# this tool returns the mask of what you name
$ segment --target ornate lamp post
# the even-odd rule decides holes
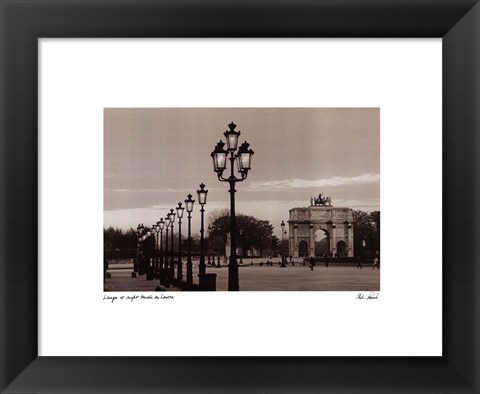
[[[138,273],[139,271],[139,266],[141,262],[142,254],[142,238],[141,240],[143,233],[143,224],[139,224],[137,227],[137,235],[138,239],[137,244],[137,254],[136,259],[134,265],[134,272]]]
[[[158,257],[159,251],[159,234],[160,230],[158,222],[153,227],[155,231],[156,240],[155,251],[155,273],[157,276],[158,279],[159,277],[159,261]]]
[[[144,250],[144,246],[145,236],[143,233],[140,238],[141,252],[140,260],[139,265],[139,275],[144,275],[145,273],[145,265]]]
[[[188,244],[187,248],[188,248],[186,276],[188,277],[186,279],[187,283],[192,283],[193,281],[192,267],[191,252],[191,216],[191,212],[193,211],[193,207],[195,200],[192,199],[192,195],[190,193],[187,197],[186,201],[185,199],[186,208],[188,215]]]
[[[208,266],[212,265],[211,264],[211,242],[210,233],[209,231],[207,238],[207,256]]]
[[[224,149],[225,143],[221,141],[218,142],[214,150],[211,154],[213,161],[213,165],[219,181],[228,182],[230,187],[230,214],[231,252],[230,257],[229,268],[228,291],[239,291],[238,264],[236,260],[236,229],[235,206],[235,183],[240,182],[245,180],[251,167],[251,158],[254,153],[253,150],[249,149],[249,145],[246,141],[237,149],[240,131],[235,131],[236,126],[233,122],[227,126],[230,128],[224,134],[227,144],[227,150]],[[231,165],[229,177],[225,178],[222,175],[227,166],[227,155],[230,154],[229,160]],[[236,177],[234,173],[234,162],[237,161],[237,169],[240,177]]]
[[[285,224],[283,220],[282,220],[281,224],[282,240],[282,256],[281,267],[286,267],[285,262],[286,258],[285,253]]]
[[[158,260],[157,254],[158,252],[158,235],[156,227],[156,224],[153,224],[150,231],[151,231],[152,240],[153,247],[152,245],[153,252],[151,262],[152,269],[151,270],[153,274],[154,278],[157,272]]]
[[[177,278],[180,282],[183,278],[181,252],[182,254],[181,247],[181,239],[182,241],[181,234],[181,220],[183,216],[183,213],[185,208],[183,207],[181,202],[179,202],[177,208],[176,208],[179,226],[179,233],[178,238],[179,236],[178,245],[178,253],[177,274]]]
[[[207,228],[208,232],[208,240],[207,244],[208,256],[208,264],[210,267],[211,263],[211,258],[212,236],[212,226],[210,225],[209,224]],[[213,264],[215,260],[215,259],[213,255]]]
[[[174,229],[173,228],[175,220],[175,214],[174,209],[171,209],[169,214],[168,214],[170,222],[171,231],[171,257],[169,273],[170,279],[174,278],[174,242],[173,233]]]
[[[209,266],[210,264],[214,267],[216,266],[215,263],[216,253],[217,255],[216,246],[217,242],[213,242],[215,238],[211,238],[214,232],[214,227],[210,225],[208,225],[208,229],[209,237],[208,235],[209,242],[208,240],[209,258],[208,262]],[[213,248],[213,253],[212,251]],[[211,261],[210,259],[211,256]]]
[[[164,272],[165,287],[170,287],[170,279],[168,265],[168,239],[170,220],[170,216],[168,213],[165,219],[166,238],[165,236],[165,251]]]
[[[153,259],[153,253],[154,251],[152,245],[152,243],[154,247],[154,241],[152,242],[153,238],[152,240],[153,233],[152,231],[149,227],[146,232],[145,237],[144,245],[146,264],[146,271],[145,269],[146,276],[146,280],[153,280],[153,268],[151,263]]]
[[[164,222],[162,217],[157,223],[157,227],[160,233],[160,247],[159,252],[160,256],[159,269],[160,284],[164,284],[165,282],[163,264],[163,236]]]
[[[213,239],[215,240],[214,245],[214,255],[212,259],[212,265],[215,266],[215,255],[217,259],[217,263],[216,267],[221,269],[220,260],[220,247],[219,242],[217,236]],[[219,229],[218,227],[215,223],[214,226],[209,226],[209,230],[210,234],[215,233],[220,230]]]
[[[205,185],[203,183],[199,185],[200,189],[197,190],[198,197],[198,201],[201,207],[200,211],[201,213],[201,227],[200,232],[201,236],[200,243],[200,256],[199,273],[199,277],[206,273],[205,258],[205,250],[204,242],[205,244],[204,235],[204,206],[206,203],[208,190],[205,189]]]
[[[240,264],[243,264],[242,257],[244,256],[243,243],[243,230],[241,230],[239,231],[240,237],[240,246],[241,250],[240,259]]]

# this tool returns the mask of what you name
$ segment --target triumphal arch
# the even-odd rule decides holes
[[[326,255],[333,257],[353,257],[353,216],[351,208],[343,207],[336,207],[332,206],[331,197],[323,197],[321,193],[318,197],[312,197],[310,200],[310,206],[301,208],[294,208],[289,210],[289,254],[294,257],[316,257],[315,252],[315,247],[316,235],[319,229],[324,232],[326,243]]]

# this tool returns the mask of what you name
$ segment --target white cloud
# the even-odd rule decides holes
[[[379,182],[380,178],[380,174],[364,174],[353,177],[340,177],[336,176],[330,178],[313,180],[295,179],[264,181],[254,182],[250,183],[250,189],[257,191],[266,191],[288,189],[331,187],[347,185],[360,184]]]
[[[236,214],[251,215],[261,219],[270,221],[275,227],[274,231],[276,236],[281,237],[280,228],[281,220],[289,220],[289,209],[296,207],[305,207],[309,205],[309,201],[297,200],[284,201],[276,200],[271,200],[267,201],[259,200],[254,201],[237,201],[236,206]],[[152,224],[165,216],[170,209],[175,207],[175,205],[154,205],[149,207],[132,209],[104,210],[104,227],[117,227],[125,229],[134,228],[140,223],[148,224]],[[380,201],[376,199],[363,200],[365,201],[353,200],[335,200],[333,205],[337,207],[348,207],[356,210],[373,211],[380,209]],[[207,221],[209,214],[217,210],[226,209],[230,208],[229,202],[223,201],[208,201],[205,207],[205,218]],[[198,233],[200,229],[200,207],[196,203],[192,215],[192,234]],[[186,213],[182,222],[186,223]]]
[[[196,195],[196,191],[199,187],[194,187],[192,188],[177,188],[179,189],[167,188],[163,189],[159,188],[151,188],[147,189],[143,188],[129,189],[125,188],[111,189],[105,189],[105,192],[124,193],[187,193],[191,193],[192,195]],[[224,190],[224,188],[219,188],[211,187],[206,189],[210,190],[208,191]]]
[[[187,192],[190,190],[188,189],[174,189],[170,188],[162,189],[157,188],[155,189],[143,189],[139,188],[133,189],[120,188],[118,189],[105,189],[106,192],[125,193],[154,193],[165,192],[172,193],[183,192]]]

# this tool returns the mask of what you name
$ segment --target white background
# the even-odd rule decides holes
[[[39,311],[39,356],[273,355],[298,356],[438,356],[442,354],[441,310],[442,221],[441,178],[441,39],[392,40],[288,39],[277,40],[185,39],[154,40],[42,39],[39,43],[40,118],[39,207],[40,214]],[[103,107],[381,107],[381,169],[382,259],[380,300],[358,301],[354,292],[281,292],[199,293],[175,292],[175,299],[149,302],[106,302],[103,292]]]

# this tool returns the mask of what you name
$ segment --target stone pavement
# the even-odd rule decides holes
[[[315,266],[312,272],[308,266],[298,264],[294,266],[280,267],[274,264],[273,266],[251,266],[247,265],[239,267],[239,285],[241,291],[380,291],[380,269],[372,270],[372,266],[359,269],[353,266],[334,266],[330,264],[328,268],[323,265]],[[219,268],[207,267],[207,273],[217,273],[217,291],[228,290],[228,267]]]
[[[307,266],[297,263],[293,266],[281,267],[275,261],[273,266],[263,266],[244,264],[239,267],[239,282],[241,291],[380,291],[380,269],[372,270],[372,266],[366,266],[359,270],[354,266],[341,266],[331,265],[327,268],[323,265],[315,266],[313,271]],[[132,268],[131,264],[111,264],[109,271],[112,277],[105,280],[105,287],[107,291],[136,291],[143,292],[154,291],[159,284],[159,280],[147,281],[145,276],[131,277]],[[224,266],[220,268],[207,266],[206,273],[217,273],[217,291],[226,291],[228,287],[228,267]],[[198,282],[198,268],[194,266],[193,273],[194,282]],[[166,291],[178,291],[178,288],[170,287]],[[185,264],[184,271],[185,276]]]

